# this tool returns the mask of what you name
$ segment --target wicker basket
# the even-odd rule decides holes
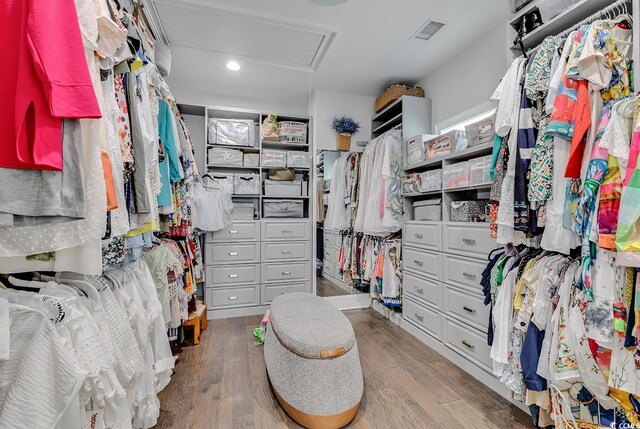
[[[382,94],[378,96],[375,102],[375,108],[376,114],[382,110],[390,104],[399,98],[405,95],[419,97],[424,97],[425,93],[423,89],[419,87],[410,87],[405,85],[399,84],[394,84],[385,90]]]
[[[343,133],[338,133],[336,134],[337,138],[336,149],[339,151],[349,151],[350,149],[351,138],[351,134]]]
[[[549,385],[549,391],[551,398],[552,409],[555,414],[555,425],[556,429],[606,429],[610,426],[604,426],[599,424],[578,419],[575,419],[571,412],[571,406],[564,393],[559,388],[554,385]]]

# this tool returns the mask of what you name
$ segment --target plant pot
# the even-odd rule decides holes
[[[343,133],[337,133],[336,136],[337,136],[337,140],[336,149],[340,151],[348,151],[350,150],[351,138],[351,134]]]

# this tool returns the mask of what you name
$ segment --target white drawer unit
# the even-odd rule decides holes
[[[440,338],[440,319],[437,311],[425,305],[420,304],[409,299],[405,299],[403,302],[403,317],[417,325],[421,329],[436,338]]]
[[[207,289],[207,304],[210,309],[219,309],[243,307],[251,306],[260,304],[260,286],[256,285],[252,286],[248,286],[228,288],[221,288]]]
[[[463,320],[467,322],[486,334],[488,324],[490,308],[484,305],[482,296],[466,291],[449,287],[444,287],[443,302],[443,310],[450,315]]]
[[[250,284],[260,284],[260,264],[246,264],[248,265],[224,266],[208,266],[206,269],[206,279],[207,287],[215,287],[231,285]]]
[[[324,233],[324,242],[325,246],[335,247],[339,248],[341,245],[341,235],[338,233],[333,231],[329,231],[325,230]]]
[[[440,297],[441,293],[440,291],[441,287],[438,282],[415,274],[407,271],[403,276],[403,292],[412,298],[425,301],[430,304],[439,307],[441,301]]]
[[[262,242],[262,262],[277,262],[301,260],[311,260],[311,242]]]
[[[480,224],[476,225],[462,224],[458,225],[454,224],[444,224],[444,236],[445,252],[454,254],[463,255],[484,259],[486,259],[487,255],[496,247],[495,241],[491,239],[488,224]]]
[[[323,273],[332,277],[336,277],[337,276],[336,269],[336,262],[332,261],[326,259],[324,260],[323,261]]]
[[[443,281],[452,285],[465,287],[482,294],[482,288],[480,285],[482,274],[487,264],[486,262],[482,262],[472,259],[459,257],[445,254],[443,257]]]
[[[419,249],[405,247],[403,250],[403,260],[404,268],[410,271],[414,271],[432,279],[437,280],[440,278],[440,255],[436,253]]]
[[[280,263],[266,264],[262,264],[262,282],[266,283],[304,281],[310,280],[311,272],[311,268],[309,260],[302,262]]]
[[[295,240],[306,241],[310,240],[309,221],[297,221],[289,219],[285,221],[265,220],[262,221],[262,241],[293,241]]]
[[[207,233],[206,238],[206,243],[226,243],[240,241],[260,241],[260,222],[250,221],[235,221],[232,225],[222,230],[211,233]]]
[[[445,317],[443,321],[443,340],[446,345],[468,359],[469,359],[488,372],[492,372],[493,363],[490,357],[490,348],[486,343],[486,337],[477,332],[472,328],[452,319]]]
[[[229,244],[207,244],[205,251],[205,265],[224,265],[246,263],[253,263],[260,262],[260,243],[231,243]]]
[[[439,223],[417,222],[406,222],[403,232],[403,236],[404,242],[408,245],[421,247],[436,251],[438,250],[442,250],[442,235],[441,226]]]
[[[311,288],[310,283],[295,283],[291,284],[287,283],[285,284],[266,284],[262,285],[262,289],[261,294],[262,305],[267,305],[271,303],[275,298],[279,296],[287,293],[302,292],[310,292]]]
[[[337,262],[339,253],[339,249],[335,247],[325,247],[324,250],[324,258],[322,259],[330,261]]]

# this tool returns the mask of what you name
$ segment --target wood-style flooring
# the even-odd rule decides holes
[[[317,276],[317,283],[316,294],[321,297],[328,297],[335,296],[348,295],[349,293],[345,290],[339,287],[333,283],[322,276]]]
[[[365,383],[365,390],[360,411],[349,427],[386,429],[417,428],[459,429],[532,428],[530,417],[406,332],[390,322],[373,310],[352,310],[345,313],[351,321],[356,333]],[[210,321],[199,346],[184,348],[170,384],[160,395],[161,413],[157,428],[209,428],[213,429],[272,428],[299,428],[282,410],[273,396],[265,371],[262,346],[255,346],[252,330],[261,322],[261,316],[247,317]]]

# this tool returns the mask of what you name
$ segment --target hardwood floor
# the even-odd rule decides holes
[[[401,429],[425,428],[454,429],[532,428],[529,416],[474,379],[466,373],[373,310],[352,310],[345,313],[352,322],[357,338],[365,383],[365,390],[360,411],[349,427],[354,428]],[[262,346],[256,346],[252,331],[261,322],[261,316],[209,321],[208,330],[203,333],[200,345],[184,349],[170,385],[160,394],[161,412],[157,428],[237,429],[246,428],[299,428],[279,406],[270,389],[264,365]]]
[[[349,293],[336,285],[330,281],[321,276],[317,276],[317,283],[316,294],[321,297],[328,297],[335,296],[348,295]]]

